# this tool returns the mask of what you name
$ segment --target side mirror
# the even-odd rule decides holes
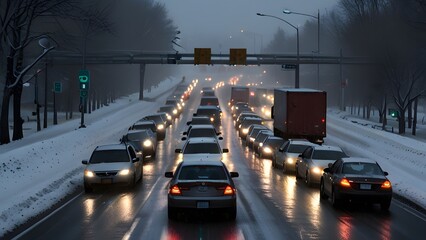
[[[197,114],[195,113],[193,113],[193,116],[197,116]]]
[[[222,132],[217,132],[216,135],[220,135],[221,133]]]
[[[329,173],[330,172],[330,168],[324,168],[323,171],[325,173]]]
[[[332,167],[332,163],[328,163],[328,168],[331,168]]]
[[[237,172],[230,172],[231,178],[239,177],[239,173]]]
[[[184,132],[181,134],[186,135],[187,135],[187,132]]]
[[[225,148],[221,151],[224,153],[228,153],[229,151],[229,149]]]
[[[128,130],[132,130],[132,126],[131,125],[128,129]]]
[[[173,172],[165,172],[165,177],[168,178],[173,178]]]
[[[385,171],[383,172],[386,177],[387,175],[388,177],[389,173]]]
[[[88,164],[88,160],[82,160],[82,164],[87,165]]]
[[[297,156],[300,158],[303,158],[302,154],[301,154]]]
[[[136,157],[132,159],[133,164],[134,163],[139,161],[139,159],[140,158]]]
[[[220,137],[217,139],[222,140],[223,140],[223,137]]]
[[[284,152],[284,149],[280,148],[277,150],[280,152]]]
[[[188,139],[186,137],[182,137],[181,140],[184,141]]]
[[[175,153],[181,153],[182,151],[182,149],[175,149]]]
[[[186,124],[189,126],[190,125],[192,121],[188,121]]]

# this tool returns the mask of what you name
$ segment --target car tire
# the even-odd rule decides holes
[[[382,200],[380,203],[381,210],[384,211],[388,211],[390,207],[391,201],[391,199],[385,199],[387,200]]]
[[[178,215],[178,213],[177,209],[172,207],[168,207],[168,219],[172,220],[176,220]]]
[[[336,207],[340,207],[341,203],[341,200],[336,197],[335,191],[334,189],[332,190],[331,199],[333,207],[338,208]]]
[[[311,180],[311,176],[309,172],[310,171],[307,171],[305,177],[305,183],[309,186],[307,187],[312,187],[313,185]]]
[[[235,206],[236,207],[231,207],[228,212],[228,219],[232,221],[234,221],[236,219],[237,213],[237,207]]]
[[[84,183],[84,189],[85,193],[92,193],[93,192],[93,188],[89,186],[91,185],[88,185],[90,184]]]
[[[301,179],[301,178],[298,173],[298,168],[296,164],[295,171],[295,175],[296,179]]]
[[[324,200],[328,199],[328,197],[326,193],[325,192],[325,188],[323,180],[321,180],[320,185],[320,199],[324,199]]]

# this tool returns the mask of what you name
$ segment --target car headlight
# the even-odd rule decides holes
[[[143,143],[144,146],[146,147],[150,147],[152,145],[152,141],[150,140],[145,140]]]
[[[182,106],[185,106],[185,104],[186,103],[182,102]],[[183,101],[183,100],[182,99],[182,101]]]
[[[163,124],[159,124],[157,127],[157,130],[163,130],[164,129],[164,125]]]
[[[178,104],[178,109],[181,110],[183,108],[179,105]]]
[[[239,123],[238,128],[241,128],[242,125],[240,124]]]
[[[254,142],[255,138],[251,137],[250,136],[250,140],[249,138],[250,142]]]
[[[177,109],[173,109],[173,114],[177,115],[176,114],[178,113]]]
[[[167,119],[170,120],[172,119],[172,116],[168,115],[167,114]]]
[[[130,170],[128,169],[123,169],[125,170],[121,170],[118,174],[124,176],[129,174],[130,172]]]
[[[312,172],[315,174],[320,174],[321,173],[321,169],[318,167],[314,167],[313,169],[312,167]]]
[[[270,147],[266,147],[262,149],[264,150],[263,151],[266,153],[272,153],[272,149]]]
[[[242,131],[243,134],[247,134],[249,130],[248,128],[244,128]]]
[[[210,119],[211,122],[214,122],[214,118],[212,116]]]
[[[287,158],[287,163],[292,164],[294,163],[294,159],[292,158]]]
[[[84,174],[86,177],[90,177],[90,178],[95,176],[94,172],[89,170],[85,170],[84,173]]]
[[[263,143],[259,143],[259,147],[262,147],[263,145]]]

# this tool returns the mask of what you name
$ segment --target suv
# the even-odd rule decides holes
[[[214,161],[203,158],[201,159],[187,161],[187,160],[180,162],[175,171],[165,173],[165,177],[171,178],[168,189],[168,219],[177,219],[180,211],[187,210],[208,210],[216,213],[219,210],[223,210],[223,213],[227,214],[229,219],[235,220],[237,211],[237,193],[235,185],[232,178],[240,176],[237,172],[229,172],[224,163],[220,161]]]
[[[131,145],[123,144],[113,144],[109,145],[105,145],[96,147],[89,160],[83,160],[82,164],[86,165],[84,172],[84,188],[86,193],[92,192],[95,186],[104,185],[120,184],[134,187],[137,181],[141,180],[143,174],[142,167],[142,162]]]

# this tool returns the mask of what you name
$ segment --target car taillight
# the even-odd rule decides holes
[[[321,121],[323,123],[325,123],[325,118],[322,118]]]
[[[344,178],[340,181],[340,185],[344,187],[350,187],[350,182],[345,178]]]
[[[388,189],[392,187],[390,181],[386,180],[386,181],[382,183],[381,188],[384,189]]]
[[[228,184],[224,190],[224,195],[234,195],[234,189],[229,185]]]
[[[175,185],[170,188],[169,193],[172,195],[181,195],[181,192],[178,186],[176,185]]]

